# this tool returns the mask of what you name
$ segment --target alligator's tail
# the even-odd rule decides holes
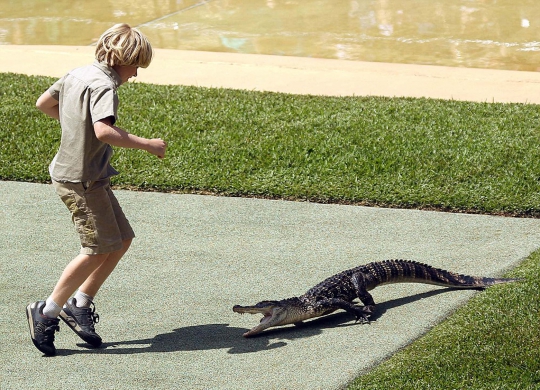
[[[493,285],[517,281],[520,279],[513,279],[482,277],[466,275],[460,274],[426,265],[418,262],[405,260],[386,260],[386,261],[370,263],[365,266],[373,277],[372,282],[372,288],[381,284],[394,283],[423,283],[456,288],[469,289],[483,289]]]

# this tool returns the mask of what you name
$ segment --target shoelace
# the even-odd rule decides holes
[[[88,324],[87,324],[93,331],[94,329],[94,324],[97,324],[99,321],[99,314],[95,313],[95,306],[92,302],[91,305],[88,309],[87,316]]]
[[[36,325],[36,331],[42,334],[43,336],[43,341],[46,342],[53,342],[54,340],[54,333],[60,331],[60,328],[58,324],[59,323],[47,324],[43,322],[38,322]]]

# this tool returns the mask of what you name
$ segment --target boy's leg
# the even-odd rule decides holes
[[[101,337],[96,333],[94,324],[99,321],[99,316],[95,311],[95,307],[91,301],[97,293],[102,285],[114,269],[131,244],[131,239],[123,241],[123,249],[109,253],[107,257],[87,278],[79,288],[78,293],[83,295],[90,300],[89,304],[82,306],[77,304],[76,297],[68,299],[59,315],[62,320],[83,340],[94,347],[99,347],[102,342]]]
[[[34,328],[36,321],[55,320],[58,315],[84,340],[94,346],[100,346],[101,338],[95,332],[94,325],[99,317],[91,308],[78,308],[73,298],[67,299],[78,288],[89,296],[94,296],[130,246],[134,233],[110,187],[108,179],[87,185],[82,183],[61,183],[53,182],[56,191],[71,212],[73,221],[81,238],[81,254],[74,259],[68,264],[49,299],[50,305],[40,305],[38,310],[27,310],[32,340],[36,343]],[[52,331],[52,337],[48,332],[45,336],[48,350],[53,354],[54,331],[59,327],[47,327],[48,331]],[[27,307],[35,307],[42,302],[37,302]],[[49,316],[43,315],[44,306]],[[106,252],[105,248],[113,250]],[[60,307],[66,303],[63,309]]]
[[[77,288],[90,297],[94,297],[99,289],[128,249],[134,236],[133,231],[118,202],[110,187],[109,179],[84,183],[63,183],[53,182],[56,191],[71,212],[73,221],[81,240],[81,254],[74,261],[73,272],[67,267],[53,294],[54,301],[62,306]],[[89,273],[81,268],[83,259],[94,259],[92,268]],[[76,288],[72,289],[77,282]]]
[[[89,278],[91,274],[95,272],[100,266],[107,262],[109,254],[91,255],[80,254],[68,264],[64,270],[51,295],[51,299],[58,305],[61,307],[85,280]]]
[[[44,310],[46,306],[52,306],[60,310],[62,305],[84,280],[99,267],[101,263],[106,259],[107,255],[99,255],[95,256],[83,255],[79,255],[67,265],[47,302],[53,303],[46,305],[44,301],[39,301],[32,304],[28,305],[26,310],[31,338],[36,348],[45,354],[51,356],[56,354],[56,349],[54,345],[54,333],[59,330],[59,321],[57,318],[60,313],[49,310],[49,314]]]
[[[131,245],[132,239],[123,240],[123,249],[110,253],[107,259],[100,264],[88,277],[80,286],[78,290],[93,298],[97,293],[102,285],[110,275]]]
[[[53,301],[60,310],[65,301],[67,306],[60,312],[47,317],[44,313],[45,302],[37,302],[27,306],[27,316],[32,340],[34,344],[41,352],[51,356],[57,354],[54,345],[54,334],[58,329],[58,315],[85,341],[96,347],[102,344],[101,338],[95,331],[94,324],[99,317],[89,308],[78,308],[74,299],[68,299],[76,289],[92,297],[96,295],[99,289],[114,269],[131,244],[132,239],[123,240],[123,249],[108,254],[96,255],[79,255],[66,266],[49,299]]]
[[[97,293],[105,281],[115,268],[119,261],[127,251],[131,243],[132,239],[123,241],[123,249],[121,250],[110,254],[107,260],[100,265],[85,281],[79,288],[73,297],[76,301],[78,307],[90,307]]]

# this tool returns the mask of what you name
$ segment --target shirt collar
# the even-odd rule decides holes
[[[116,71],[105,63],[100,62],[96,60],[95,60],[93,64],[95,66],[106,74],[114,83],[116,88],[118,88],[122,83],[122,81],[120,77]]]

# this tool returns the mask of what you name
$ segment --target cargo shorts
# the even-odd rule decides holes
[[[52,181],[55,190],[71,213],[73,222],[81,242],[80,254],[93,255],[113,252],[123,248],[123,241],[135,237],[134,232],[110,187],[110,179],[80,183],[60,182]]]

